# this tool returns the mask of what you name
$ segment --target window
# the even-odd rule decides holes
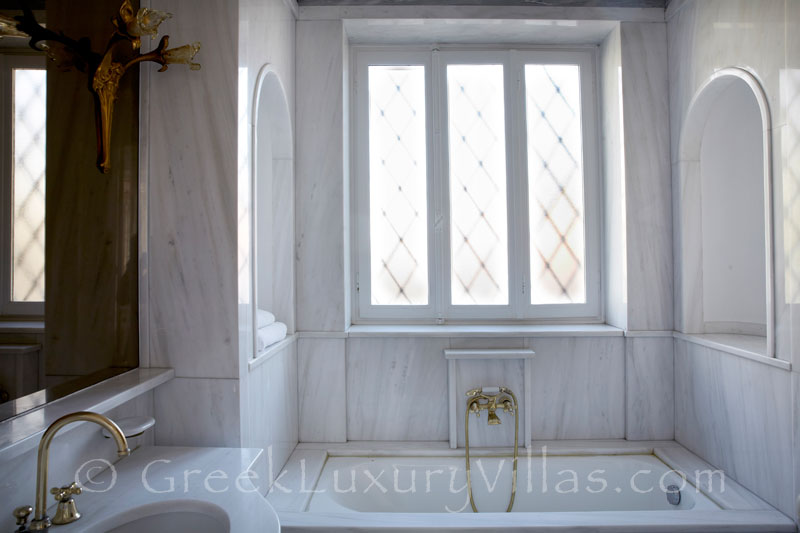
[[[2,264],[0,271],[2,282],[2,313],[8,315],[43,315],[45,273],[44,269],[45,165],[46,121],[46,74],[43,58],[32,56],[7,56],[2,56],[2,110],[0,114],[4,129],[2,152],[3,171],[2,212],[4,218],[2,237]]]
[[[404,48],[356,48],[354,52],[353,94],[354,98],[354,296],[356,321],[388,321],[433,322],[541,320],[601,321],[600,306],[599,208],[594,54],[588,50],[427,50]]]

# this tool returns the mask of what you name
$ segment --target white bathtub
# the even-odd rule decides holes
[[[523,456],[518,461],[517,489],[512,512],[656,511],[719,510],[717,505],[653,455],[599,456]],[[309,512],[333,513],[354,512],[435,513],[473,512],[469,503],[464,459],[455,457],[330,457],[324,467],[308,508]],[[506,511],[511,491],[512,457],[478,457],[471,459],[473,494],[479,512],[501,513]],[[680,503],[673,505],[668,502],[667,491],[670,486],[679,487]]]
[[[279,515],[283,532],[379,532],[392,531],[481,532],[586,531],[614,533],[629,532],[796,532],[794,522],[730,479],[675,443],[630,443],[623,441],[601,442],[562,442],[520,451],[516,496],[512,512],[505,513],[511,489],[511,456],[507,449],[474,451],[471,466],[474,498],[479,511],[475,514],[469,505],[463,451],[432,443],[391,443],[299,444],[267,496]],[[676,484],[680,491],[680,501],[671,503],[667,497]]]

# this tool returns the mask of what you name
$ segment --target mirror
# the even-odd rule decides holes
[[[2,108],[0,116],[4,130],[0,152],[2,168],[0,266],[0,420],[14,416],[138,366],[138,107],[139,67],[132,68],[121,81],[112,134],[112,171],[101,175],[95,167],[97,146],[93,97],[87,87],[86,75],[73,69],[65,71],[28,46],[26,38],[6,37],[0,39],[0,72]],[[95,48],[104,46],[113,30],[110,20],[119,10],[119,0],[36,0],[28,2],[40,24],[76,37],[88,37]],[[18,0],[0,0],[0,15],[20,15]]]

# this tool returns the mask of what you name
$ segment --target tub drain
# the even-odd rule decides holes
[[[676,485],[668,485],[666,493],[668,503],[674,506],[678,506],[681,501],[681,495],[679,487]]]

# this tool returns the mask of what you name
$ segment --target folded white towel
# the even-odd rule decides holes
[[[258,309],[257,314],[256,328],[259,329],[270,325],[275,322],[275,318],[274,314],[266,310]]]
[[[257,352],[260,352],[269,346],[278,342],[286,337],[287,327],[284,323],[279,322],[275,322],[267,326],[258,329],[256,334],[257,342]]]

